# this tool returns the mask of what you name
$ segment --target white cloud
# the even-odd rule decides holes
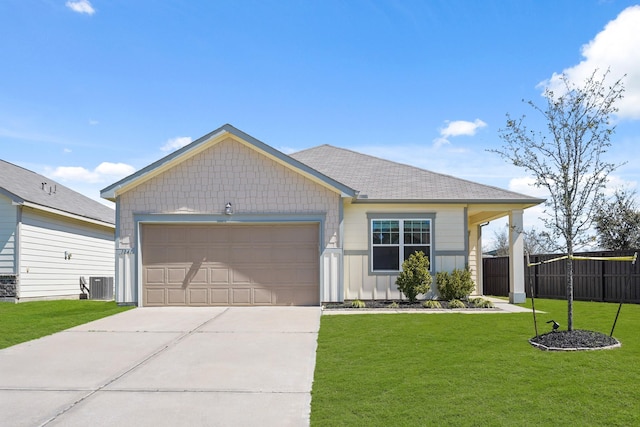
[[[459,136],[474,136],[478,129],[488,126],[485,122],[479,119],[477,119],[473,122],[461,120],[455,121],[446,121],[447,124],[445,128],[440,129],[440,137],[434,140],[434,147],[437,148],[450,143],[449,138]]]
[[[89,119],[89,124],[93,126],[98,125],[99,123],[99,121],[92,119],[90,121]]]
[[[94,15],[95,11],[89,0],[68,0],[65,5],[70,9],[78,13],[84,13],[90,15]]]
[[[168,140],[160,149],[165,152],[173,151],[180,148],[184,147],[192,142],[192,137],[177,137]]]
[[[72,150],[68,148],[64,148],[64,153],[71,153],[72,151]]]
[[[571,82],[579,86],[597,69],[603,72],[610,68],[610,77],[612,81],[626,75],[623,81],[625,88],[624,98],[616,104],[619,108],[618,117],[632,119],[640,119],[640,54],[640,29],[640,4],[626,8],[588,43],[582,46],[581,52],[584,59],[578,64],[565,70],[561,73],[554,73],[550,79],[541,82],[539,86],[561,91],[560,76],[564,73]]]
[[[80,166],[61,166],[54,169],[50,174],[51,177],[58,179],[64,182],[69,181],[75,181],[93,183],[101,183],[112,182],[131,174],[136,171],[134,167],[123,163],[117,163],[103,162],[92,171]]]

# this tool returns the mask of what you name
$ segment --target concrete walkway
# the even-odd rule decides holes
[[[227,307],[221,308],[138,308],[46,337],[0,350],[0,426],[308,426],[317,339],[321,311],[319,307]]]

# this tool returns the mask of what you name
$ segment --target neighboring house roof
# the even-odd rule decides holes
[[[81,219],[113,226],[115,222],[115,211],[108,207],[52,180],[36,173],[0,159],[0,193],[11,199],[14,203]]]
[[[465,203],[515,203],[533,206],[543,202],[544,200],[450,176],[391,161],[328,145],[322,145],[289,155],[326,175],[354,189],[359,191],[358,201],[414,201],[444,203],[448,202]]]
[[[226,138],[231,137],[278,162],[312,179],[336,190],[346,197],[355,197],[355,191],[343,183],[320,173],[316,170],[237,129],[229,124],[225,125],[211,132],[127,177],[101,190],[101,197],[114,201],[118,195],[140,184],[162,172],[216,144]]]

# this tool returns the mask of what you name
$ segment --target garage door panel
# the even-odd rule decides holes
[[[151,284],[163,284],[166,282],[165,275],[165,268],[145,268],[146,283]]]
[[[269,305],[273,305],[272,296],[273,293],[271,289],[254,288],[253,297],[253,304]]]
[[[191,244],[200,244],[209,243],[211,237],[209,231],[209,227],[195,227],[191,228],[186,228],[186,236],[187,241]]]
[[[189,301],[189,305],[209,305],[209,301],[208,296],[209,293],[207,288],[197,288],[195,289],[188,289]]]
[[[165,289],[151,289],[147,288],[145,291],[146,300],[147,304],[152,305],[166,305],[165,296]]]
[[[185,289],[177,289],[167,288],[167,305],[185,305],[186,301],[186,294]]]
[[[290,305],[294,304],[319,305],[319,279],[318,224],[270,224],[260,225],[238,224],[178,225],[142,224],[143,305]]]
[[[167,272],[168,272],[168,277],[167,284],[181,284],[185,281],[187,269],[185,268],[169,268]]]
[[[229,252],[229,248],[227,246],[221,247],[217,246],[212,246],[207,249],[207,260],[210,262],[226,263],[228,264],[230,260]]]
[[[252,291],[251,288],[238,288],[236,289],[232,288],[230,289],[232,297],[232,304],[243,305],[251,305],[251,295]]]
[[[187,243],[187,231],[185,227],[175,226],[167,229],[167,242],[173,244],[182,244]]]
[[[221,289],[210,288],[209,291],[212,306],[213,305],[230,305],[230,289],[227,288]]]
[[[200,245],[190,245],[187,249],[187,259],[193,262],[197,261],[206,262],[209,256],[209,250],[207,246],[199,244]]]
[[[210,283],[215,284],[228,284],[230,276],[228,268],[210,268],[209,271]]]

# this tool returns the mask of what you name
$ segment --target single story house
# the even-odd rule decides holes
[[[544,200],[326,145],[287,155],[227,124],[152,164],[102,190],[101,196],[116,203],[116,301],[144,306],[221,305],[315,305],[352,299],[401,299],[395,281],[403,260],[418,249],[429,255],[432,273],[470,266],[476,285],[476,294],[482,294],[481,231],[486,222],[508,215],[511,227],[511,300],[524,302],[523,210]]]
[[[115,277],[114,239],[115,235],[115,214],[114,210],[43,176],[0,159],[0,300],[17,302],[47,299],[78,299],[81,293],[80,278],[84,277],[88,283],[91,277]]]

